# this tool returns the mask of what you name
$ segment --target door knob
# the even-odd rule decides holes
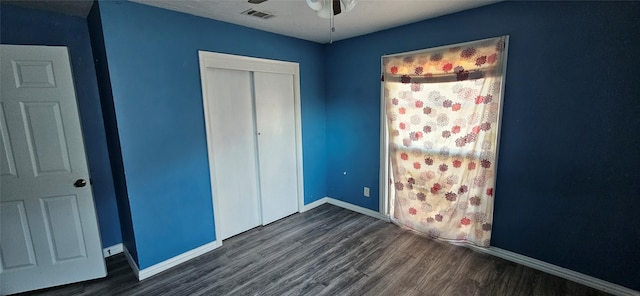
[[[82,187],[86,186],[87,183],[86,180],[82,179],[79,179],[75,181],[74,186],[77,187]]]

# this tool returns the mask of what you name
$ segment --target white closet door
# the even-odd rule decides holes
[[[293,75],[272,73],[254,72],[254,78],[256,118],[258,133],[258,154],[260,174],[260,188],[262,204],[262,224],[265,225],[294,213],[297,212],[297,170],[295,142],[294,84]]]
[[[214,194],[218,194],[219,217],[220,227],[219,239],[225,239],[255,227],[261,225],[259,199],[257,183],[257,168],[254,120],[252,98],[252,84],[250,72],[212,68],[207,68],[209,107],[209,121],[210,135],[213,140],[213,153],[214,169],[211,173],[215,175]]]

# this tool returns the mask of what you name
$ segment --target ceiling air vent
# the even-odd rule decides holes
[[[269,19],[273,17],[275,17],[276,16],[272,14],[267,12],[259,11],[253,9],[249,9],[245,11],[240,14],[256,17],[262,19]]]

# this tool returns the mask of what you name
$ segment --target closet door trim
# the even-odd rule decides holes
[[[285,74],[297,75],[299,71],[299,63],[264,59],[250,57],[216,53],[203,51],[199,51],[200,54],[201,68],[204,57],[204,66],[207,68],[216,68],[254,72],[263,72]]]
[[[211,120],[209,117],[209,111],[211,107],[208,99],[207,80],[207,68],[215,68],[256,72],[276,73],[293,75],[294,89],[295,144],[296,156],[297,191],[298,212],[302,211],[304,204],[304,199],[302,149],[300,94],[299,65],[298,63],[242,56],[203,51],[199,51],[199,60],[204,113],[211,184],[211,191],[213,202],[213,207],[216,236],[216,240],[222,242],[218,237],[221,232],[217,228],[221,225],[220,220],[218,201],[218,195],[216,191],[216,186],[215,165],[213,155],[214,146],[212,132],[209,128]]]

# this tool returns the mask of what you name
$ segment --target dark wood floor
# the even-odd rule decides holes
[[[107,259],[108,274],[107,278],[33,292],[27,295],[609,295],[603,292],[489,255],[478,253],[466,248],[442,243],[420,236],[389,223],[330,205],[324,205],[305,213],[296,214],[264,227],[260,227],[224,241],[223,246],[202,256],[138,283],[122,253]]]

